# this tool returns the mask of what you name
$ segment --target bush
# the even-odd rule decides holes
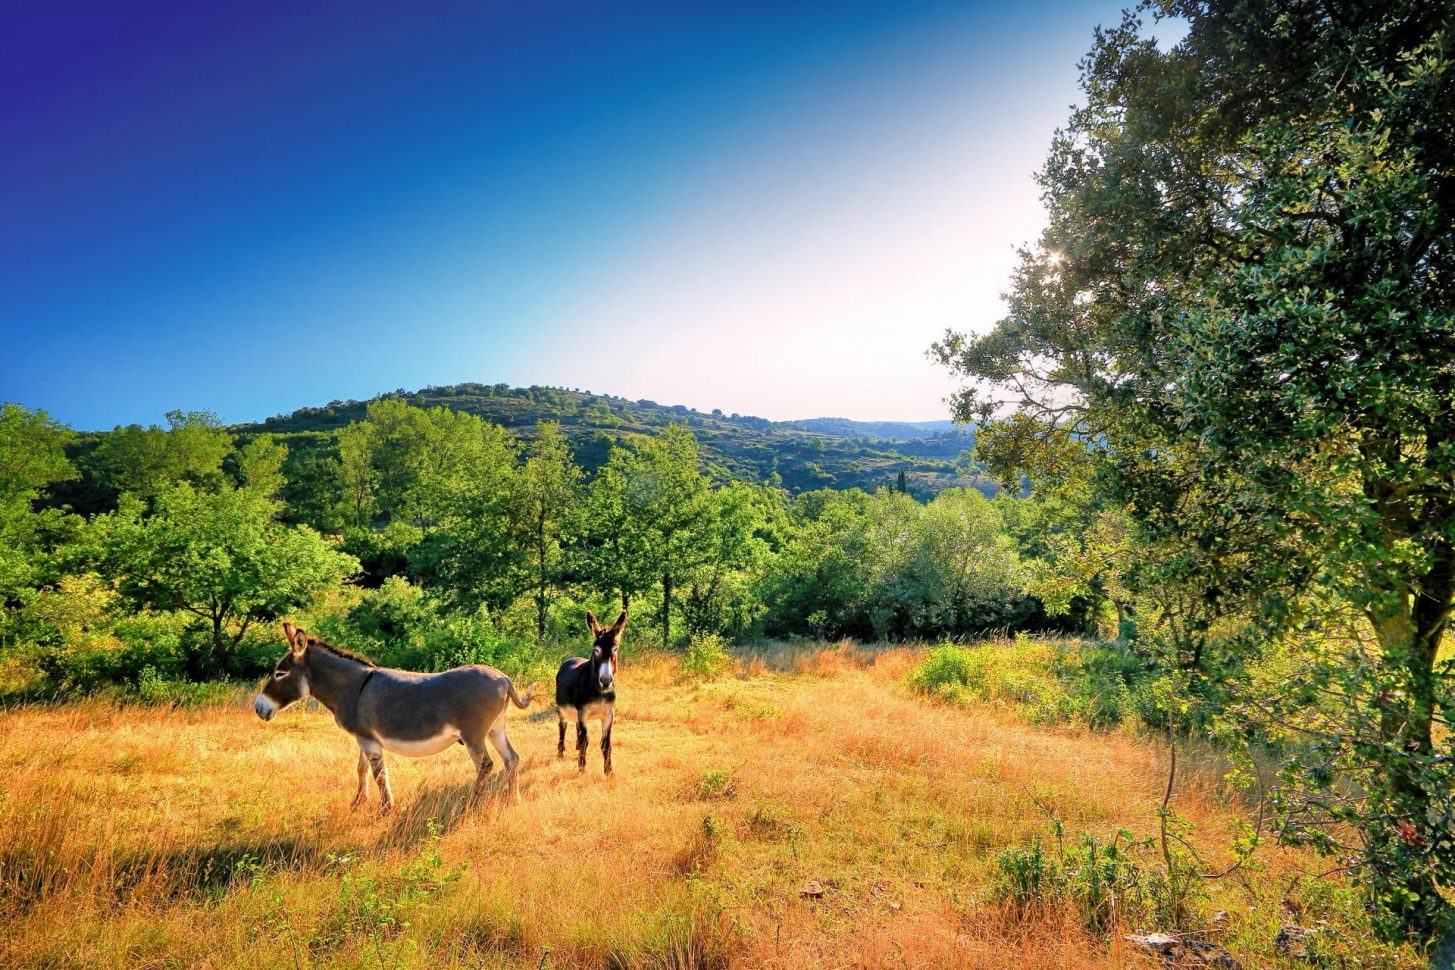
[[[227,696],[234,689],[227,684],[213,683],[197,683],[165,678],[152,666],[142,668],[134,693],[143,703],[160,706],[195,706]]]
[[[1074,908],[1086,930],[1102,936],[1127,923],[1163,928],[1179,926],[1186,920],[1189,901],[1198,884],[1195,874],[1176,856],[1170,874],[1144,862],[1155,846],[1151,839],[1137,839],[1121,828],[1108,838],[1085,832],[1068,847],[1060,820],[1052,820],[1055,849],[1047,852],[1040,839],[1004,850],[996,857],[993,887],[994,897],[1018,907],[1041,905],[1066,905]]]
[[[733,660],[727,650],[725,641],[720,635],[711,633],[693,635],[682,659],[682,669],[687,676],[700,680],[711,680],[722,676],[732,668]]]
[[[1150,665],[1120,644],[1090,646],[1077,641],[1053,642],[1017,635],[1012,641],[989,641],[972,646],[944,645],[932,649],[908,678],[911,689],[954,704],[999,703],[1038,723],[1081,723],[1093,728],[1104,728],[1130,721],[1154,727],[1164,723],[1154,690],[1155,680]]]
[[[346,612],[319,617],[316,634],[328,642],[360,654],[384,666],[423,671],[435,671],[468,664],[489,664],[513,676],[540,665],[542,654],[528,639],[509,636],[484,609],[470,613],[450,611],[440,600],[395,575],[386,580],[378,590],[366,591]]]

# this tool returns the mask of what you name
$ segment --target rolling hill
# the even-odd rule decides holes
[[[709,468],[720,477],[759,481],[777,480],[792,493],[818,488],[874,488],[894,485],[903,471],[908,492],[924,499],[948,487],[974,487],[992,495],[998,486],[968,461],[967,453],[974,443],[974,430],[948,421],[909,422],[861,422],[837,417],[780,422],[716,410],[704,413],[681,405],[667,405],[572,389],[536,386],[525,388],[467,383],[385,393],[419,407],[442,406],[474,414],[528,438],[539,420],[558,421],[571,442],[577,461],[590,470],[604,463],[612,443],[630,435],[649,435],[672,423],[686,424],[695,433]],[[324,442],[338,429],[364,417],[369,402],[349,400],[304,409],[231,429],[244,437],[263,432]]]

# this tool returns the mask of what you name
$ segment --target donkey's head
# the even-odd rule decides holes
[[[595,673],[601,691],[609,694],[614,688],[614,680],[618,662],[620,641],[627,622],[627,612],[624,608],[614,625],[608,627],[601,625],[592,611],[587,613],[588,627],[594,638],[593,648],[589,660],[592,669]]]
[[[308,648],[309,638],[305,631],[285,621],[284,630],[290,648],[278,663],[254,702],[254,708],[259,717],[267,722],[280,711],[310,695],[305,659]]]

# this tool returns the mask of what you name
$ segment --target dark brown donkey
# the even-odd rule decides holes
[[[602,721],[601,747],[605,774],[612,774],[611,734],[614,721],[615,681],[621,637],[627,621],[627,611],[623,610],[613,627],[602,627],[592,612],[587,613],[588,627],[594,638],[594,645],[589,658],[572,657],[563,662],[556,677],[556,697],[559,727],[558,757],[564,757],[566,722],[570,719],[576,723],[578,770],[585,771],[588,743],[586,720],[595,719]]]
[[[354,737],[359,746],[358,788],[351,807],[358,808],[365,800],[370,769],[380,791],[382,812],[389,812],[393,801],[384,759],[384,751],[414,757],[436,754],[457,743],[465,746],[478,771],[472,799],[478,799],[494,766],[486,747],[487,737],[505,763],[511,801],[518,801],[518,756],[506,737],[507,699],[523,709],[531,702],[529,693],[521,700],[508,676],[489,666],[473,664],[430,675],[378,667],[308,635],[305,631],[286,622],[283,627],[290,647],[255,700],[254,709],[265,722],[294,702],[313,696],[333,714],[338,725]]]

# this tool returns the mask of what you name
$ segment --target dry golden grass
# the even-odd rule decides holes
[[[1046,729],[998,713],[932,705],[902,688],[914,652],[841,649],[756,655],[739,663],[739,675],[704,684],[683,680],[670,658],[624,665],[612,778],[603,778],[595,734],[587,773],[578,777],[572,752],[557,762],[555,713],[537,708],[511,719],[510,738],[523,757],[520,806],[464,811],[473,772],[461,748],[421,760],[390,758],[397,814],[349,813],[357,749],[322,710],[292,710],[266,725],[253,716],[242,693],[227,707],[167,710],[102,703],[23,708],[0,715],[0,965],[42,967],[602,967],[1111,967],[1140,965],[1115,935],[1090,939],[1070,912],[1015,913],[988,900],[994,853],[1045,830],[1044,804],[1074,828],[1151,830],[1165,766],[1159,746],[1128,734]],[[1246,941],[1277,929],[1251,908],[1277,906],[1276,884],[1311,860],[1272,851],[1257,881],[1207,903],[1231,912]],[[1178,809],[1205,833],[1220,835],[1235,815],[1212,770],[1193,771],[1181,782]],[[1245,966],[1270,965],[1243,949]]]

